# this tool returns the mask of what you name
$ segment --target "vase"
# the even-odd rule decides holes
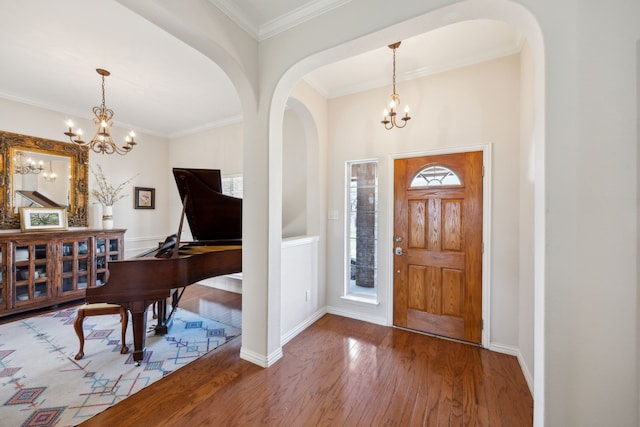
[[[113,229],[113,207],[109,205],[110,206],[103,206],[102,223],[102,228],[105,229]]]

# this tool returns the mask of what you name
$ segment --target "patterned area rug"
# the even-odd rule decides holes
[[[85,342],[83,359],[76,361],[74,357],[80,345],[73,328],[77,307],[0,325],[0,426],[71,426],[76,425],[137,392],[143,388],[239,335],[239,329],[200,317],[183,309],[177,309],[169,333],[163,337],[147,333],[145,358],[139,367],[135,366],[131,354],[121,355],[120,315],[91,316],[84,319]],[[133,350],[132,325],[130,321],[126,339],[128,347]],[[155,320],[148,318],[148,325],[155,325]]]

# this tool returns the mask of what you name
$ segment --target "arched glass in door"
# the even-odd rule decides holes
[[[457,186],[462,185],[461,181],[457,174],[448,168],[441,165],[431,165],[418,172],[412,179],[410,186],[412,188],[439,186]]]

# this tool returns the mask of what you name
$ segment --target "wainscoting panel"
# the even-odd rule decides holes
[[[311,319],[317,317],[319,284],[318,277],[318,268],[319,256],[318,252],[319,242],[319,236],[302,236],[285,239],[282,242],[281,262],[282,268],[281,274],[282,286],[281,290],[282,300],[281,337],[286,337],[287,341],[309,326]]]

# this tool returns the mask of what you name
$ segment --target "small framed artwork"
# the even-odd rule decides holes
[[[67,212],[65,208],[53,208],[31,207],[20,207],[20,219],[21,231],[25,232],[30,231],[63,230],[67,230],[68,226],[67,221]]]
[[[155,188],[135,187],[135,209],[155,209]]]

